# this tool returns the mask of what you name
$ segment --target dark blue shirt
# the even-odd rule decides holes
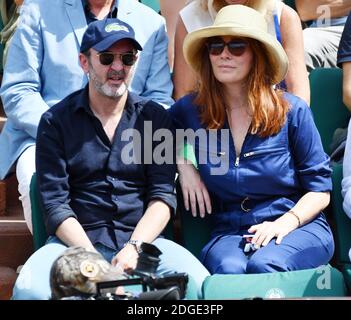
[[[156,199],[165,202],[174,213],[176,205],[174,190],[174,183],[176,168],[173,159],[166,164],[157,164],[150,155],[162,143],[173,149],[173,137],[155,142],[151,140],[155,131],[162,128],[173,130],[172,122],[166,110],[155,102],[146,100],[130,92],[112,144],[108,138],[100,121],[94,115],[89,106],[88,87],[73,93],[43,114],[38,128],[36,160],[38,184],[45,215],[47,230],[49,235],[55,234],[57,228],[67,217],[75,217],[82,225],[93,244],[101,243],[113,249],[119,249],[129,238],[135,227],[143,215],[149,202]],[[140,132],[140,159],[153,159],[146,164],[142,161],[127,164],[122,159],[123,153],[138,140],[128,135],[124,138],[125,130],[132,128]],[[151,126],[144,126],[146,120]]]
[[[87,20],[87,24],[89,24],[94,21],[98,20],[96,16],[90,11],[89,5],[87,0],[82,0],[82,2],[86,19]],[[118,8],[118,0],[115,0],[113,4],[110,11],[106,17],[113,18],[117,18]]]

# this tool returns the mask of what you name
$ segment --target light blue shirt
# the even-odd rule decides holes
[[[0,136],[0,179],[4,179],[22,152],[29,146],[35,144],[38,124],[41,116],[45,111],[71,93],[84,87],[88,81],[79,64],[78,54],[81,40],[87,24],[81,0],[28,0],[22,5],[20,21],[10,46],[1,89],[0,93],[8,119]],[[137,40],[143,48],[135,68],[135,73],[130,86],[130,91],[155,101],[166,107],[171,105],[173,101],[171,97],[173,88],[167,56],[168,44],[164,18],[157,14],[151,9],[135,0],[123,0],[118,5],[118,18],[129,24],[134,28]]]
[[[351,218],[351,119],[348,127],[348,131],[346,143],[343,164],[343,171],[342,190],[342,194],[344,198],[343,204],[343,208],[346,214]]]
[[[347,17],[349,16],[342,16],[344,17],[332,18],[328,20],[313,20],[309,27],[314,28],[312,27],[317,27],[336,26],[344,26],[347,20]]]

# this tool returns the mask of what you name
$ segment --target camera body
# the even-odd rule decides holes
[[[131,275],[118,271],[102,257],[102,255],[96,252],[91,252],[81,247],[72,247],[67,249],[61,256],[57,258],[52,267],[50,275],[50,282],[52,293],[52,299],[73,300],[177,300],[184,299],[188,281],[188,275],[185,273],[175,273],[163,275],[157,275],[156,271],[160,261],[159,257],[162,252],[155,246],[149,243],[141,243],[137,266]],[[135,294],[128,292],[128,286],[141,285],[142,292]],[[116,288],[123,287],[126,293],[117,294]]]
[[[125,295],[107,294],[107,298],[116,300],[123,299],[142,299],[146,300],[150,299],[155,300],[175,300],[184,299],[188,280],[188,275],[185,273],[176,273],[164,275],[156,275],[156,271],[160,261],[159,257],[162,253],[157,247],[149,243],[142,242],[140,246],[139,255],[136,269],[133,272],[130,278],[112,281],[101,282],[97,283],[97,298],[102,299],[106,298],[106,294],[103,294],[104,290],[122,286],[127,287],[131,285],[142,285],[143,292],[137,296],[129,295]]]
[[[129,279],[101,282],[97,282],[97,293],[93,298],[97,300],[179,300],[184,298],[185,296],[188,279],[188,275],[185,273],[175,273],[162,276],[151,274],[145,275],[147,274],[140,275],[140,273],[136,271]],[[136,295],[134,294],[119,294],[112,293],[109,289],[106,293],[105,290],[108,289],[115,288],[123,286],[127,290],[130,285],[142,285],[142,292]]]

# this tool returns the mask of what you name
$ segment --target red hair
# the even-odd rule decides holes
[[[282,90],[274,89],[272,85],[275,70],[273,69],[274,63],[263,45],[259,42],[252,39],[246,39],[253,53],[253,64],[247,80],[248,96],[247,98],[252,119],[251,126],[249,130],[251,134],[257,134],[262,137],[266,137],[278,133],[284,125],[289,107],[288,102],[284,99]],[[218,129],[223,128],[226,117],[226,102],[222,84],[216,79],[213,73],[211,64],[206,46],[204,45],[200,53],[201,65],[199,73],[199,82],[194,103],[200,107],[200,117],[202,122],[209,129]]]

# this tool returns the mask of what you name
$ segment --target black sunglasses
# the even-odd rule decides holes
[[[122,53],[102,52],[99,53],[97,53],[99,60],[101,64],[107,66],[112,64],[116,56],[118,56],[121,60],[124,66],[133,66],[137,58],[136,54],[132,52]]]
[[[228,50],[232,55],[237,56],[241,56],[245,51],[248,44],[245,42],[241,40],[232,40],[228,42],[224,42],[223,40],[214,40],[207,42],[207,47],[210,55],[220,55],[223,51],[226,46],[227,46]]]

